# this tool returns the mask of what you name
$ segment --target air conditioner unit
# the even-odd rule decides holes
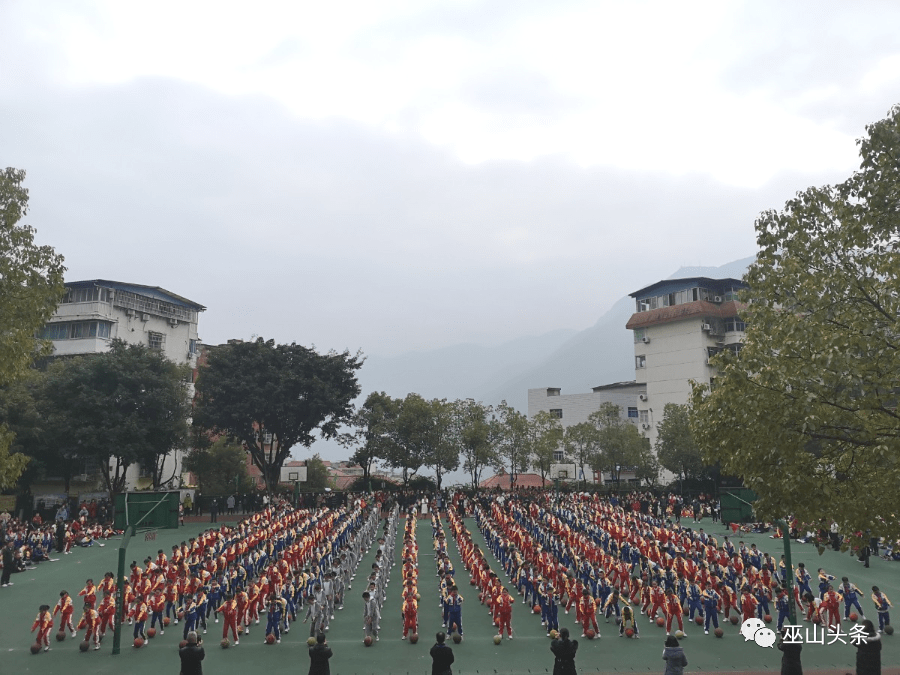
[[[126,309],[126,316],[130,317],[134,317],[135,313],[133,309]]]
[[[644,430],[649,430],[650,428],[650,424],[648,423],[642,423],[642,425],[641,425]]]
[[[179,322],[178,323],[178,319],[173,318],[169,318],[168,322],[170,326],[177,326]]]
[[[150,314],[145,313],[141,315],[141,320],[144,321],[149,321],[150,319]]]
[[[708,332],[711,331],[711,327],[710,324],[704,323],[701,325],[701,329]]]
[[[717,303],[721,303],[722,301],[722,297],[720,296],[714,296],[714,302]]]
[[[650,338],[645,336],[645,337],[642,338],[642,342],[645,344],[649,344],[651,340],[650,339]]]
[[[643,394],[639,394],[639,400],[644,402],[648,400],[648,396],[647,395],[642,393]]]

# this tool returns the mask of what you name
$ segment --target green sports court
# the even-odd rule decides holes
[[[74,548],[72,554],[13,576],[13,586],[0,589],[0,671],[4,673],[39,673],[43,675],[95,675],[118,673],[142,675],[177,672],[180,626],[174,626],[141,649],[132,648],[131,626],[123,625],[122,654],[111,656],[112,636],[107,634],[100,651],[79,652],[77,638],[51,642],[52,651],[31,655],[29,648],[35,639],[29,631],[40,604],[54,605],[61,589],[77,595],[87,577],[102,578],[105,571],[116,571],[118,539],[110,539],[104,547]],[[419,608],[420,642],[415,645],[400,640],[402,625],[398,593],[399,567],[394,568],[382,616],[380,641],[368,649],[363,645],[361,588],[356,584],[347,592],[344,611],[337,611],[327,638],[332,649],[331,672],[336,675],[430,674],[431,661],[428,652],[442,623],[433,561],[430,520],[419,520],[417,534],[419,549]],[[494,627],[486,609],[479,604],[445,522],[448,546],[465,603],[463,612],[464,642],[454,647],[454,673],[482,675],[538,675],[552,672],[553,658],[541,620],[518,601],[511,619],[516,638],[493,644]],[[308,625],[296,624],[279,645],[264,645],[264,618],[236,648],[220,649],[222,624],[211,623],[205,641],[207,655],[203,665],[206,673],[306,672]],[[580,645],[576,664],[580,673],[662,673],[664,630],[642,619],[640,640],[619,638],[616,625],[598,617],[602,638],[591,641],[579,638],[580,626],[560,609],[560,626],[568,626]],[[688,635],[682,642],[689,664],[685,672],[779,672],[781,652],[744,641],[736,626],[723,624],[724,639],[704,635],[700,626],[685,626]],[[846,575],[864,591],[863,609],[874,614],[868,591],[877,584],[900,609],[900,565],[874,558],[868,570],[851,555],[827,551],[820,557],[814,545],[792,544],[794,564],[802,561],[813,571],[821,566],[838,578]],[[854,672],[855,647],[838,643],[803,645],[802,661],[806,672],[839,673]],[[194,523],[177,530],[158,530],[149,542],[142,533],[130,540],[127,561],[140,560],[202,531],[204,524]],[[900,634],[883,637],[882,661],[885,673],[900,673]],[[746,534],[743,540],[777,556],[781,554],[781,542],[759,534]],[[473,519],[465,520],[476,544],[487,547]],[[375,556],[372,548],[361,562],[360,571],[369,569]],[[706,526],[718,538],[724,534],[723,526]],[[501,565],[489,557],[493,570],[499,572]]]

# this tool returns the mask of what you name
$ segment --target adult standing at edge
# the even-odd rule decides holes
[[[446,635],[443,631],[436,634],[436,644],[431,648],[430,653],[433,660],[432,667],[432,675],[452,675],[451,666],[454,661],[454,657],[452,649],[445,644]]]
[[[559,633],[560,638],[552,640],[550,648],[555,657],[553,675],[576,675],[575,658],[578,647],[578,641],[569,639],[570,634],[568,628],[563,627]]]
[[[201,646],[200,641],[196,632],[192,631],[187,634],[187,645],[179,649],[179,655],[181,662],[181,675],[202,675],[202,661],[205,656],[204,648]]]
[[[326,642],[326,635],[322,632],[318,632],[316,636],[316,644],[309,648],[310,666],[309,671],[309,675],[330,675],[330,670],[329,659],[333,656],[333,652]]]

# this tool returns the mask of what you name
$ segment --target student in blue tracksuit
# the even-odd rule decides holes
[[[459,595],[457,586],[454,585],[450,587],[450,593],[446,599],[446,603],[448,610],[448,626],[452,631],[455,624],[458,633],[462,638],[463,634],[462,617],[461,617],[463,598]]]

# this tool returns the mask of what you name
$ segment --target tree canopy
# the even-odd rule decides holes
[[[206,447],[196,447],[187,454],[183,463],[183,468],[197,476],[202,494],[223,496],[245,492],[250,489],[251,484],[246,465],[246,452],[241,445],[233,442],[226,437],[221,437]]]
[[[592,469],[599,472],[605,471],[610,473],[614,481],[618,482],[623,469],[630,469],[634,471],[637,478],[651,484],[656,481],[658,474],[658,463],[649,446],[649,442],[637,429],[634,424],[621,417],[621,407],[614,403],[608,402],[602,404],[599,410],[589,415],[589,422],[595,426],[599,451],[592,456]]]
[[[63,257],[48,246],[38,246],[35,242],[35,228],[19,223],[28,209],[28,190],[22,186],[26,172],[8,167],[0,173],[0,387],[7,386],[23,374],[38,354],[47,352],[49,345],[36,340],[35,336],[53,314],[64,293],[63,279],[64,275]],[[5,425],[0,425],[0,490],[15,484],[28,462],[28,457],[20,453],[10,453],[14,435]]]
[[[352,356],[348,352],[320,354],[313,349],[295,344],[276,345],[274,341],[260,338],[254,341],[231,343],[212,349],[196,383],[197,397],[195,424],[226,435],[244,444],[263,475],[269,492],[276,490],[280,477],[280,469],[296,445],[309,447],[318,435],[322,438],[334,438],[342,425],[349,422],[353,413],[352,401],[361,393],[355,372],[362,366],[363,360],[359,354]]]
[[[682,479],[702,479],[707,472],[700,450],[694,439],[690,424],[690,408],[686,405],[668,403],[664,406],[663,417],[657,428],[656,454],[661,467]]]
[[[760,251],[744,280],[749,284],[742,313],[747,325],[744,346],[736,356],[724,351],[718,358],[719,374],[714,389],[694,387],[692,429],[707,461],[720,461],[724,472],[739,476],[759,496],[755,506],[759,518],[794,516],[807,523],[837,523],[846,533],[863,532],[900,538],[900,428],[897,405],[900,364],[900,160],[900,106],[896,106],[887,118],[867,127],[867,135],[859,141],[860,169],[841,184],[806,189],[787,202],[782,210],[762,212],[755,225]]]

